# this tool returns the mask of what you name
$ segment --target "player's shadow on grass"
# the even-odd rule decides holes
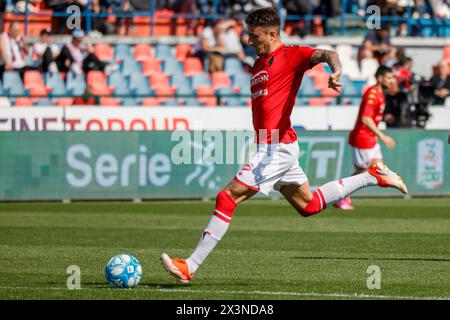
[[[398,257],[400,258],[376,257],[302,257],[298,256],[300,257],[293,257],[293,259],[302,260],[361,260],[365,261],[372,260],[372,261],[376,260],[397,261],[420,261],[441,262],[450,262],[450,259],[438,258],[404,258]]]

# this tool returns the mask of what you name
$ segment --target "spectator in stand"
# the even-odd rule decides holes
[[[72,39],[71,43],[62,47],[61,52],[55,60],[60,72],[68,72],[69,70],[77,74],[81,74],[86,73],[92,70],[99,70],[108,74],[117,69],[115,64],[111,65],[99,60],[94,53],[94,48],[89,36],[85,35],[84,31],[80,29],[75,29],[72,34]]]
[[[104,17],[93,18],[94,29],[103,34],[117,34],[119,35],[128,34],[129,30],[133,26],[132,13],[134,9],[131,4],[130,0],[92,0],[92,11],[96,14],[105,15]],[[106,14],[110,11],[114,14],[119,16],[116,18],[115,25],[113,25],[107,21]]]
[[[40,69],[44,73],[49,72],[56,73],[58,72],[58,68],[55,60],[60,53],[60,49],[58,45],[54,44],[50,35],[52,31],[49,29],[43,29],[40,34],[40,40],[33,45],[33,51],[34,59],[37,63]]]
[[[383,117],[383,121],[386,123],[387,127],[400,127],[403,125],[402,120],[402,115],[405,111],[402,110],[409,108],[406,102],[404,99],[403,95],[400,91],[398,84],[395,81],[391,86],[385,93],[385,109]]]
[[[220,21],[215,23],[216,24],[211,24],[211,22],[208,22],[206,27],[203,29],[198,41],[194,49],[194,54],[200,58],[205,62],[207,60],[209,63],[209,68],[208,70],[210,73],[223,70],[224,58],[225,50],[223,40],[223,35],[224,31],[223,26]]]
[[[411,88],[411,80],[412,74],[411,69],[412,71],[413,62],[412,58],[408,57],[404,57],[397,65],[393,67],[393,69],[394,75],[401,91],[409,91]]]
[[[438,66],[438,73],[430,79],[430,84],[432,88],[433,92],[432,100],[432,104],[437,105],[444,105],[446,98],[448,98],[450,94],[450,76],[448,70],[448,61],[441,61]]]
[[[237,21],[230,19],[222,22],[220,27],[221,31],[221,35],[224,48],[224,56],[236,56],[242,61],[244,60],[245,56],[239,35],[236,33],[235,28],[237,25]]]
[[[0,1],[0,32],[4,31],[3,30],[3,18],[6,7],[6,3],[4,1]]]
[[[3,32],[0,36],[0,51],[2,63],[2,66],[0,66],[0,76],[2,76],[4,71],[13,70],[19,72],[20,76],[23,78],[24,73],[28,70],[37,70],[37,68],[31,65],[27,65],[27,61],[28,47],[21,34],[19,23],[15,21],[10,24],[8,32]]]
[[[54,12],[67,13],[67,8],[72,5],[75,5],[79,7],[81,11],[84,10],[85,6],[88,5],[88,0],[45,0],[47,7],[51,9]],[[67,21],[68,17],[52,16],[52,31],[56,34],[66,34],[69,30],[67,27]]]
[[[245,56],[243,60],[244,66],[248,66],[248,69],[252,68],[256,60],[256,52],[254,48],[254,47],[249,45],[249,35],[247,31],[243,30],[241,33],[240,37],[242,48],[243,46],[243,51]]]
[[[29,0],[28,5],[28,12],[35,13],[33,12],[38,12],[39,8],[36,6],[43,0]],[[24,0],[18,0],[20,1],[15,1],[15,10],[18,12],[25,12],[26,10],[26,1]]]
[[[390,40],[390,31],[387,25],[383,29],[376,29],[369,32],[363,42],[362,48],[360,50],[358,60],[362,60],[366,58],[376,58],[380,64],[384,64],[387,61],[395,57],[395,51],[392,46]]]

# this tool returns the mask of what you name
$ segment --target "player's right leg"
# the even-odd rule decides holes
[[[233,179],[223,190],[219,192],[216,198],[216,204],[213,214],[198,243],[194,251],[188,259],[174,259],[165,253],[161,254],[161,261],[165,269],[179,281],[186,284],[190,282],[194,274],[199,267],[221,239],[225,235],[234,212],[235,207],[241,202],[249,198],[258,192],[255,188],[247,186],[235,179]]]

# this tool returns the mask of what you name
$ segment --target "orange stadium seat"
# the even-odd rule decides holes
[[[15,99],[15,103],[14,105],[18,107],[27,106],[31,106],[33,105],[32,100],[31,98],[25,97],[19,97]]]
[[[445,46],[443,52],[443,59],[447,61],[450,61],[450,46]]]
[[[187,76],[192,76],[196,74],[200,74],[203,73],[203,65],[200,59],[196,57],[189,57],[184,60],[184,74]]]
[[[211,86],[207,85],[199,85],[197,88],[196,92],[197,96],[197,100],[204,104],[206,106],[217,106],[217,98],[215,95],[215,91]]]
[[[181,61],[183,61],[190,55],[192,47],[190,44],[177,44],[176,47],[175,56],[176,60]]]
[[[110,95],[113,91],[114,93],[114,88],[112,88],[107,85],[106,74],[100,71],[92,70],[94,71],[89,71],[87,75],[87,84],[91,89],[93,94],[96,95]]]
[[[42,74],[37,70],[30,70],[25,72],[24,77],[24,87],[30,90],[30,95],[35,96],[33,95],[42,96],[46,96],[53,90],[50,88],[46,87],[44,82],[42,78]]]
[[[217,90],[217,89],[225,87],[231,87],[231,82],[229,77],[227,73],[222,71],[220,71],[212,73],[211,78],[212,76],[212,87]]]
[[[94,53],[98,59],[99,59],[102,61],[113,61],[114,59],[114,52],[112,48],[109,44],[105,43],[101,43],[103,44],[99,44],[95,45]]]
[[[119,100],[113,97],[100,97],[100,105],[103,106],[120,106],[121,104]]]
[[[135,46],[134,57],[136,61],[143,61],[150,60],[154,59],[154,54],[152,48],[147,44],[138,44]]]
[[[142,74],[145,76],[150,76],[154,74],[159,74],[163,73],[163,72],[161,68],[161,61],[154,59],[150,59],[152,60],[146,60],[142,61]]]
[[[145,97],[142,102],[142,106],[159,106],[160,102],[159,103],[158,98],[152,97]]]

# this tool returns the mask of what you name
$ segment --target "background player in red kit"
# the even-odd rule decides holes
[[[395,148],[395,141],[390,137],[384,134],[378,127],[383,115],[385,107],[385,99],[383,90],[387,89],[394,83],[395,79],[392,71],[389,67],[381,66],[376,71],[375,76],[377,83],[366,90],[361,102],[356,122],[354,128],[349,135],[349,143],[352,147],[352,160],[355,167],[355,171],[354,175],[365,172],[371,167],[377,163],[382,161],[381,147],[378,143],[378,138],[390,149]],[[350,202],[350,196],[336,203],[335,206],[345,210],[350,210],[354,209]]]
[[[250,44],[254,47],[259,58],[252,71],[251,85],[252,110],[257,146],[256,152],[225,188],[218,193],[214,212],[196,247],[188,259],[174,259],[163,253],[160,258],[164,268],[182,283],[189,283],[199,267],[225,234],[237,205],[259,192],[266,194],[272,189],[278,190],[301,215],[307,217],[318,213],[331,204],[343,199],[356,190],[369,186],[394,187],[407,194],[407,189],[401,178],[381,164],[377,164],[364,173],[327,183],[312,193],[306,176],[299,164],[299,147],[296,134],[291,126],[290,117],[304,72],[319,63],[326,62],[332,70],[328,83],[329,87],[339,92],[342,86],[339,82],[341,68],[338,56],[334,51],[316,49],[302,46],[285,46],[280,39],[280,19],[276,10],[269,8],[252,11],[246,18]]]

